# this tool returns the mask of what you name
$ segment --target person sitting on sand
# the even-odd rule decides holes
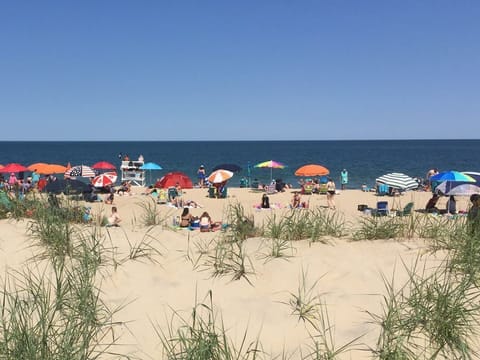
[[[211,230],[212,222],[210,215],[205,210],[200,217],[200,222],[199,224],[201,233],[202,232],[208,232]]]
[[[472,222],[475,221],[479,221],[480,207],[480,195],[478,194],[474,194],[470,196],[470,200],[472,204],[469,210],[468,214],[467,219]]]
[[[291,202],[291,207],[295,209],[296,208],[300,208],[301,206],[301,199],[300,192],[294,192],[294,195]]]
[[[126,194],[131,195],[131,182],[129,181],[124,181],[121,185],[119,189],[117,190],[117,194],[120,195],[124,195]]]
[[[107,218],[108,222],[107,226],[119,226],[119,223],[122,221],[118,213],[117,208],[118,207],[113,206],[111,215],[108,219]]]
[[[268,209],[270,208],[269,199],[268,195],[265,192],[262,196],[261,207],[263,209]]]
[[[456,200],[454,196],[452,195],[451,195],[448,200],[446,204],[446,210],[448,214],[455,214],[457,213],[456,206]]]
[[[193,215],[189,212],[189,208],[188,207],[184,207],[181,217],[180,224],[179,226],[182,227],[189,227],[195,219]]]

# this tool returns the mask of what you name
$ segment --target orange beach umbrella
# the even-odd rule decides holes
[[[316,176],[325,176],[329,174],[329,170],[325,167],[320,165],[314,164],[309,164],[301,167],[295,171],[295,175],[298,176],[303,176],[307,177]]]
[[[67,168],[64,166],[56,164],[39,163],[35,163],[30,165],[29,164],[28,169],[31,171],[35,171],[39,174],[44,174],[42,175],[51,174],[60,174],[65,172]]]

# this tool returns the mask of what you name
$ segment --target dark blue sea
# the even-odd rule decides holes
[[[330,170],[330,175],[338,184],[341,170],[345,168],[349,173],[349,188],[359,188],[362,183],[372,186],[377,177],[389,172],[402,172],[413,177],[424,178],[429,168],[436,168],[440,170],[480,171],[480,140],[380,140],[376,141],[222,141],[135,142],[0,142],[0,165],[15,162],[27,166],[33,163],[40,162],[77,165],[82,164],[89,165],[104,160],[120,166],[120,154],[128,154],[133,161],[142,153],[146,162],[155,162],[164,169],[150,173],[152,181],[171,171],[183,171],[196,181],[196,171],[202,163],[206,168],[208,174],[210,169],[220,163],[235,163],[244,169],[230,180],[231,186],[239,186],[241,176],[248,177],[248,166],[252,167],[250,177],[266,183],[270,181],[270,169],[254,168],[255,164],[269,160],[279,161],[288,166],[283,169],[273,169],[273,177],[297,186],[298,178],[293,175],[297,168],[308,163],[321,164]]]

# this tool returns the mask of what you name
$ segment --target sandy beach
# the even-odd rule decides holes
[[[436,266],[442,259],[441,254],[427,255],[427,244],[419,239],[372,240],[352,241],[352,235],[363,214],[356,209],[361,203],[373,208],[380,199],[389,201],[389,208],[401,209],[409,202],[414,202],[416,209],[423,209],[431,194],[427,192],[408,192],[401,196],[379,198],[374,193],[357,190],[340,191],[335,197],[338,215],[345,217],[350,232],[342,238],[325,238],[324,242],[294,241],[287,253],[289,257],[267,258],[268,240],[258,237],[246,239],[245,250],[248,257],[247,279],[232,280],[231,275],[212,277],[211,268],[202,265],[204,257],[196,263],[201,254],[200,249],[212,249],[212,243],[221,235],[221,231],[202,233],[197,230],[172,228],[172,218],[180,215],[182,210],[166,205],[157,205],[165,224],[148,227],[141,224],[142,204],[152,200],[141,188],[133,188],[132,195],[116,196],[113,205],[117,207],[122,221],[119,227],[101,228],[102,235],[115,250],[115,256],[119,259],[127,255],[132,245],[148,237],[160,253],[153,262],[146,258],[126,261],[117,266],[105,265],[98,280],[102,290],[102,298],[110,308],[121,308],[114,316],[114,320],[122,323],[115,330],[116,345],[114,350],[122,354],[145,359],[162,358],[161,342],[154,329],[167,331],[174,310],[188,321],[195,302],[207,301],[207,294],[211,291],[215,311],[223,321],[229,337],[239,344],[247,331],[247,342],[259,340],[265,353],[275,355],[286,353],[293,359],[301,358],[300,347],[306,352],[311,341],[312,327],[293,313],[288,303],[298,289],[303,274],[313,294],[325,305],[333,331],[335,345],[339,347],[353,339],[357,339],[351,350],[341,355],[341,359],[369,359],[373,355],[366,349],[375,347],[380,327],[373,323],[370,314],[381,314],[383,297],[386,292],[383,277],[395,280],[395,284],[403,284],[408,278],[406,268],[419,261],[428,268]],[[209,212],[213,220],[225,222],[230,204],[242,204],[246,214],[253,215],[256,226],[260,226],[273,216],[281,217],[291,212],[288,208],[293,190],[270,195],[270,203],[277,208],[269,210],[257,209],[262,194],[248,189],[230,188],[227,199],[208,199],[206,189],[184,189],[183,198],[194,201],[202,207],[189,209],[197,217],[205,210]],[[17,221],[5,219],[0,221],[0,254],[3,273],[21,269],[36,252],[32,239],[27,234],[28,220]],[[311,209],[326,208],[326,196],[313,194],[301,196]],[[91,204],[93,215],[109,214],[112,206],[100,202]],[[468,198],[458,197],[457,210],[468,210]],[[444,208],[446,199],[442,198],[437,207]]]

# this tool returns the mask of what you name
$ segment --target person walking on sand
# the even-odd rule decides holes
[[[205,185],[205,181],[206,173],[204,165],[201,165],[197,171],[198,186],[199,185],[202,189]]]
[[[328,181],[326,185],[327,189],[327,205],[329,209],[331,209],[335,210],[335,204],[334,197],[336,192],[336,188],[335,183],[332,178],[328,178]]]

